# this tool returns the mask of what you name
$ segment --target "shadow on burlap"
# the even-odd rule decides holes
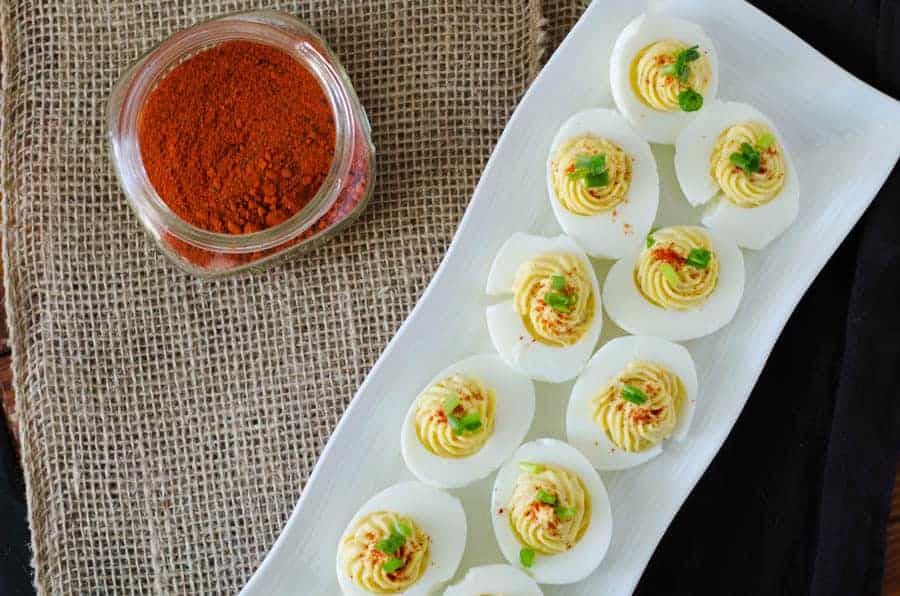
[[[373,123],[379,170],[374,200],[359,222],[321,247],[260,274],[216,281],[195,280],[171,266],[144,234],[116,185],[106,154],[104,116],[107,97],[120,72],[167,35],[206,18],[252,7],[248,2],[118,0],[102,2],[13,0],[0,4],[3,56],[2,133],[0,163],[4,193],[6,278],[37,584],[40,593],[80,594],[104,592],[235,593],[250,576],[283,526],[326,440],[370,366],[415,303],[439,263],[504,123],[546,56],[578,17],[577,5],[546,0],[425,2],[376,0],[273,3],[275,7],[303,18],[324,35],[348,69]]]

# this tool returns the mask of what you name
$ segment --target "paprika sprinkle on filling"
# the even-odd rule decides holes
[[[173,68],[150,93],[139,115],[138,138],[143,165],[158,196],[185,222],[208,231],[227,234],[248,234],[278,225],[297,213],[315,196],[329,172],[335,152],[336,135],[333,110],[317,79],[302,65],[282,50],[260,43],[245,41],[228,41],[201,52]]]

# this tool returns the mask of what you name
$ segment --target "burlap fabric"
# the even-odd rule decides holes
[[[574,22],[578,9],[568,2],[460,0],[443,3],[376,0],[273,3],[272,7],[300,16],[325,36],[347,67],[373,123],[379,162],[377,189],[370,208],[358,223],[316,250],[260,274],[216,281],[197,280],[172,267],[144,235],[115,182],[106,154],[104,114],[107,96],[120,73],[153,45],[175,31],[212,16],[255,7],[249,2],[130,0],[107,1],[9,0],[2,3],[2,143],[0,157],[4,199],[6,279],[37,585],[40,593],[235,593],[249,577],[283,526],[323,446],[362,378],[422,292],[444,252],[497,136],[550,48]]]

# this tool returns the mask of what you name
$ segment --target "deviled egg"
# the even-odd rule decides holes
[[[599,286],[591,263],[575,242],[563,235],[551,238],[515,233],[505,242],[494,259],[488,278],[486,292],[490,295],[511,295],[510,299],[487,307],[486,316],[490,337],[501,358],[515,370],[533,379],[551,382],[562,382],[575,377],[583,368],[592,353],[601,332],[602,320]]]
[[[620,470],[641,464],[661,453],[664,441],[670,438],[679,441],[686,436],[695,410],[697,394],[697,375],[693,358],[683,346],[653,336],[627,336],[610,340],[595,354],[574,385],[567,410],[566,425],[568,442],[585,454],[598,470]]]
[[[676,143],[675,165],[677,178],[685,196],[692,205],[709,203],[702,218],[703,224],[724,234],[741,246],[759,250],[785,231],[795,220],[799,211],[799,181],[790,156],[784,145],[781,135],[771,121],[755,108],[744,103],[717,101],[712,103],[680,133]]]
[[[409,409],[401,431],[401,450],[404,461],[411,472],[424,483],[443,488],[460,487],[487,476],[502,464],[521,443],[530,428],[535,408],[535,393],[531,381],[516,372],[495,355],[479,355],[457,362],[434,377],[418,396]]]
[[[524,572],[510,565],[497,564],[471,568],[460,582],[444,591],[444,596],[487,596],[493,594],[503,596],[542,596],[542,592],[536,582]]]
[[[538,583],[567,584],[580,581],[596,569],[606,553],[611,539],[612,517],[608,495],[600,476],[585,456],[573,447],[559,440],[544,438],[523,445],[499,471],[492,493],[492,518],[495,534],[501,551],[510,563],[526,569]]]
[[[464,510],[457,499],[437,489],[413,481],[396,484],[375,495],[363,505],[349,523],[340,540],[337,556],[337,577],[344,596],[359,596],[401,592],[407,596],[429,595],[455,574],[465,548],[467,528]]]
[[[745,274],[743,257],[739,248],[723,234],[717,231],[695,226],[673,226],[651,232],[646,239],[645,245],[637,254],[616,262],[609,272],[604,284],[603,299],[607,314],[618,326],[632,334],[653,335],[676,341],[698,338],[714,332],[729,322],[736,312],[743,294]]]
[[[653,143],[673,144],[680,131],[716,96],[718,87],[718,57],[713,43],[699,26],[681,19],[655,14],[645,14],[636,18],[623,29],[616,41],[610,58],[610,81],[613,97],[617,107],[641,135]]]
[[[592,256],[619,259],[644,239],[652,224],[658,207],[659,185],[656,163],[649,146],[631,127],[619,113],[605,109],[593,109],[575,114],[564,123],[552,143],[547,165],[547,185],[552,209],[563,230]]]
[[[563,230],[591,256],[619,259],[643,240],[653,223],[659,203],[659,178],[650,145],[638,135],[617,111],[598,108],[575,114],[563,124],[553,141],[547,161],[547,189],[556,219]]]

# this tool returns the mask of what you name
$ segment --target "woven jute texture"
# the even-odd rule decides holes
[[[227,12],[261,7],[247,2],[140,0],[96,1],[6,0],[0,4],[3,55],[0,160],[4,199],[6,279],[37,585],[40,593],[235,593],[250,576],[283,526],[329,435],[368,369],[401,323],[435,271],[502,127],[550,49],[573,23],[579,9],[567,2],[454,0],[447,2],[367,0],[274,3],[265,5],[299,16],[323,34],[347,67],[373,123],[379,170],[374,200],[360,221],[321,247],[260,273],[216,281],[194,279],[171,266],[144,234],[116,184],[106,153],[104,116],[107,97],[118,76],[144,52],[177,30]]]

